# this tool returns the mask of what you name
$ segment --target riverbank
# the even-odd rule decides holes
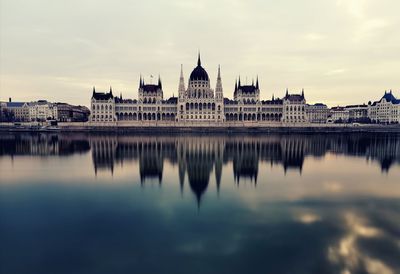
[[[10,123],[0,123],[0,131],[23,132],[113,132],[158,133],[167,133],[181,132],[194,133],[198,132],[203,133],[266,133],[329,133],[352,132],[386,132],[400,133],[400,125],[342,124],[327,124],[285,125],[278,124],[266,125],[254,125],[250,124],[232,125],[227,124],[215,126],[197,124],[189,125],[161,124],[156,125],[152,124],[118,125],[94,125],[87,123],[61,123],[56,127],[49,128],[41,127],[34,127],[29,123],[23,123],[17,126]]]

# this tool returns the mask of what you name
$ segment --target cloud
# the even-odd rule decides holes
[[[296,216],[296,220],[302,223],[307,224],[311,224],[321,220],[320,216],[317,215],[313,213],[301,213]]]
[[[364,253],[364,251],[358,247],[357,242],[360,238],[376,238],[382,236],[382,232],[377,228],[367,225],[364,219],[352,212],[349,212],[344,215],[344,220],[347,228],[347,232],[339,241],[336,245],[328,247],[328,259],[335,264],[342,265],[343,268],[341,273],[353,273],[360,269],[366,268],[368,274],[393,274],[395,270],[393,270],[383,262]]]

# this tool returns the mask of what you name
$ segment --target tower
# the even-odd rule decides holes
[[[185,93],[186,93],[185,88],[183,72],[183,65],[181,64],[180,78],[179,82],[178,91],[178,96],[177,117],[178,121],[180,121],[184,120],[185,112],[185,102],[186,98]]]
[[[224,121],[224,111],[223,96],[223,92],[221,76],[220,71],[220,66],[218,66],[218,72],[216,85],[215,94],[215,101],[217,113],[216,115],[216,119],[218,122],[222,121],[220,122]]]

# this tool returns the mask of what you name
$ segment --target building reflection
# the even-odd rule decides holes
[[[377,161],[380,165],[382,172],[387,172],[395,164],[400,164],[400,140],[399,135],[393,134],[315,134],[303,135],[299,134],[281,135],[277,134],[263,135],[246,135],[220,136],[200,135],[192,136],[188,135],[158,136],[129,135],[69,134],[33,134],[23,133],[13,134],[0,134],[0,156],[17,156],[21,155],[44,156],[66,156],[78,153],[86,153],[91,151],[93,166],[95,175],[100,170],[107,170],[113,173],[116,165],[122,166],[127,162],[135,162],[139,172],[141,185],[155,182],[162,185],[165,162],[178,167],[179,183],[182,193],[187,186],[196,198],[199,205],[211,181],[215,181],[217,191],[219,191],[223,172],[227,175],[233,174],[234,183],[239,185],[243,183],[256,185],[258,176],[267,176],[259,173],[259,164],[264,163],[281,166],[285,173],[289,170],[296,170],[301,174],[306,157],[324,157],[327,153],[349,155],[359,157],[364,157],[369,161]]]
[[[89,142],[85,135],[81,134],[68,135],[58,134],[34,134],[30,133],[6,134],[0,134],[0,156],[12,156],[10,157],[27,155],[36,156],[66,156],[78,153],[80,154],[89,152],[90,148]]]
[[[352,135],[304,135],[230,136],[154,136],[89,136],[92,152],[94,169],[108,169],[112,172],[116,164],[123,165],[124,161],[138,161],[141,185],[145,183],[147,179],[152,180],[156,179],[161,185],[165,161],[173,165],[178,165],[179,184],[182,192],[186,184],[194,194],[199,204],[209,185],[210,180],[214,175],[217,191],[219,191],[223,169],[232,164],[234,181],[238,186],[242,181],[256,185],[259,171],[259,164],[264,162],[269,164],[282,166],[285,173],[289,170],[296,170],[301,173],[306,156],[323,157],[328,153],[365,157],[367,160],[378,161],[383,172],[387,172],[393,164],[400,163],[400,139],[395,135]]]

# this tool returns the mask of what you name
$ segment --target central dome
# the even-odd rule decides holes
[[[197,68],[196,66],[192,72],[191,71],[190,77],[190,81],[194,80],[198,80],[209,81],[209,79],[208,75],[206,71],[201,65],[200,55],[199,53],[198,60]]]

